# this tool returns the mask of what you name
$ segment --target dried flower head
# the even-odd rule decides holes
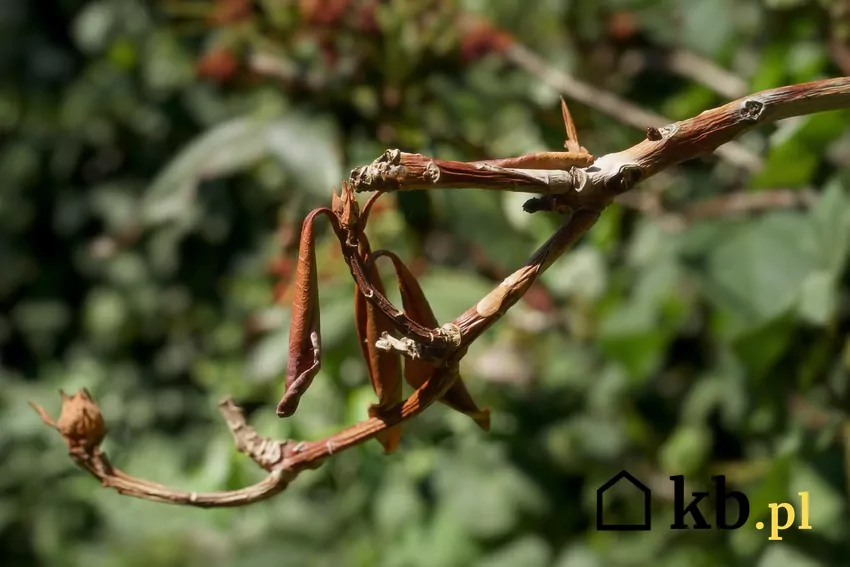
[[[60,416],[56,423],[56,428],[67,442],[70,449],[76,447],[82,447],[86,452],[99,445],[105,436],[106,428],[100,409],[86,389],[82,389],[72,396],[69,396],[60,390],[60,395],[62,399],[62,404]]]

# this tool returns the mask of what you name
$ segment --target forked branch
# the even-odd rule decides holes
[[[472,417],[484,429],[489,428],[489,412],[477,408],[459,378],[459,363],[470,345],[524,295],[534,281],[591,227],[612,200],[648,178],[676,164],[711,152],[754,126],[790,117],[850,107],[850,76],[767,90],[742,98],[683,121],[659,128],[648,127],[646,139],[623,151],[594,158],[581,147],[565,106],[566,152],[550,152],[479,162],[455,162],[389,150],[371,164],[353,170],[340,195],[334,194],[332,208],[313,211],[305,224],[299,256],[299,277],[293,316],[286,393],[277,411],[283,417],[291,415],[318,370],[321,356],[312,222],[320,213],[328,216],[357,287],[358,332],[379,402],[370,408],[370,418],[319,441],[276,440],[261,436],[247,424],[240,409],[228,398],[219,407],[239,449],[270,474],[260,483],[237,491],[198,493],[175,490],[131,476],[113,467],[99,446],[107,430],[98,407],[86,390],[72,397],[62,394],[62,414],[55,422],[42,408],[33,405],[46,424],[58,430],[74,463],[122,494],[162,502],[202,507],[239,506],[262,500],[281,492],[303,470],[316,468],[329,456],[376,437],[388,452],[395,449],[402,424],[438,400]],[[565,222],[519,269],[450,323],[439,325],[415,279],[395,254],[382,251],[372,253],[365,232],[368,209],[381,192],[441,188],[474,188],[528,192],[540,195],[525,204],[527,212],[550,211],[565,213]],[[404,304],[400,310],[387,299],[373,262],[382,255],[392,259]],[[416,389],[405,401],[397,403],[397,369],[403,359],[405,380]],[[361,213],[354,192],[378,191]]]

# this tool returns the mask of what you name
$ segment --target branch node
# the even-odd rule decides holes
[[[572,206],[561,199],[558,199],[556,195],[546,195],[546,196],[530,199],[523,204],[523,211],[531,214],[539,212],[552,212],[564,215],[569,215],[574,210]]]
[[[679,128],[678,123],[673,123],[664,126],[658,129],[660,136],[659,140],[664,139],[670,138],[678,132]]]
[[[375,342],[375,347],[381,350],[389,352],[396,351],[414,360],[422,357],[421,349],[417,342],[407,337],[396,338],[391,336],[387,332],[383,332],[380,338]]]
[[[87,455],[97,450],[107,431],[100,409],[87,389],[83,388],[71,397],[63,391],[59,390],[62,403],[59,419],[55,420],[41,407],[31,402],[29,404],[39,415],[45,424],[57,430],[63,438],[71,454]]]
[[[428,181],[432,183],[436,183],[439,181],[441,173],[440,169],[433,161],[428,163],[423,173],[423,178]]]
[[[744,102],[741,112],[742,119],[748,122],[757,122],[763,113],[765,108],[764,103],[753,99],[749,99]]]
[[[438,328],[438,334],[447,338],[453,346],[460,346],[462,341],[462,334],[459,326],[452,323],[447,323]]]
[[[643,169],[637,164],[630,163],[622,165],[619,169],[617,174],[606,182],[606,189],[616,195],[622,193],[626,192],[633,188],[641,179],[643,175]]]
[[[391,179],[400,173],[396,169],[400,167],[402,156],[402,152],[398,149],[388,149],[383,154],[368,165],[352,169],[349,176],[349,180],[355,192],[375,191],[389,188],[388,184],[392,185]]]
[[[531,198],[525,202],[522,206],[524,212],[531,214],[539,212],[548,212],[553,210],[553,199],[547,195],[547,196]]]
[[[647,139],[651,141],[659,141],[663,139],[662,133],[655,127],[651,126],[646,128]]]

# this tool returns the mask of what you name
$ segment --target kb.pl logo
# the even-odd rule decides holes
[[[712,524],[705,516],[700,506],[709,496],[709,492],[685,492],[685,475],[675,475],[668,477],[673,484],[674,503],[672,521],[669,525],[669,529],[678,530],[694,529],[699,530],[719,529],[724,530],[736,530],[745,526],[750,515],[750,502],[746,495],[740,491],[728,489],[725,475],[711,476],[713,486],[716,506]],[[597,529],[601,531],[647,531],[652,528],[651,501],[651,491],[647,486],[627,471],[623,470],[597,489]],[[809,522],[809,492],[799,492],[799,502],[776,502],[768,504],[769,520],[767,526],[760,520],[753,525],[758,530],[769,528],[769,541],[781,541],[780,532],[794,527],[799,513],[799,522],[796,529],[807,530],[813,529]],[[626,523],[608,523],[604,521],[605,501],[605,493],[621,483],[628,485],[643,502],[642,520]],[[727,507],[730,502],[735,502],[737,510],[735,514],[731,514]]]

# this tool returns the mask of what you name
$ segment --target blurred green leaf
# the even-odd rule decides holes
[[[74,21],[72,29],[76,42],[82,50],[91,53],[101,50],[105,47],[110,30],[114,22],[115,14],[112,4],[106,1],[90,2],[81,12]]]
[[[555,563],[555,567],[601,567],[603,564],[597,554],[584,543],[581,543],[567,547]]]
[[[539,537],[531,536],[525,536],[498,550],[474,564],[478,567],[512,567],[517,565],[530,566],[546,566],[550,564],[550,552],[548,544]]]
[[[224,176],[243,169],[253,164],[266,155],[268,147],[265,135],[268,125],[256,119],[238,118],[217,126],[204,133],[181,151],[150,185],[145,193],[144,216],[147,223],[154,224],[181,219],[194,204],[199,184],[202,180]]]
[[[758,221],[754,221],[712,250],[708,258],[707,268],[703,275],[707,294],[715,304],[731,313],[741,328],[751,328],[777,316],[790,307],[798,298],[808,274],[817,267],[816,247],[804,221],[798,214],[775,214]]]
[[[781,123],[771,139],[771,147],[766,164],[750,183],[752,188],[800,188],[809,184],[829,143],[840,137],[844,130],[835,113],[829,112],[796,118]]]
[[[325,117],[293,113],[280,118],[268,125],[264,134],[269,151],[283,166],[299,189],[318,198],[328,199],[331,193],[331,188],[337,186],[344,177],[342,159],[339,147],[339,135],[335,123]]]
[[[756,328],[751,328],[737,337],[733,343],[733,348],[738,357],[746,366],[754,380],[760,379],[786,351],[792,336],[794,321],[789,315],[784,315]]]
[[[682,425],[674,433],[662,446],[659,456],[662,470],[670,474],[681,474],[690,475],[696,472],[704,462],[710,451],[712,442],[710,431],[700,425]]]
[[[818,244],[819,257],[823,259],[823,267],[833,274],[837,275],[841,273],[847,264],[848,254],[850,250],[850,200],[844,187],[843,180],[839,178],[834,178],[824,185],[822,193],[810,213],[810,218],[814,228]]]
[[[837,283],[834,276],[830,272],[820,271],[808,275],[802,285],[799,309],[802,318],[812,323],[825,325],[829,322],[836,310],[838,303]]]
[[[288,359],[289,327],[283,327],[271,333],[262,338],[253,349],[247,361],[248,371],[253,379],[261,381],[267,381],[280,375],[285,369]]]
[[[449,322],[469,308],[474,306],[483,297],[498,284],[491,284],[482,278],[466,272],[441,268],[434,268],[429,270],[419,281],[439,322]]]
[[[789,545],[768,545],[755,567],[823,567],[824,563],[809,557]]]

